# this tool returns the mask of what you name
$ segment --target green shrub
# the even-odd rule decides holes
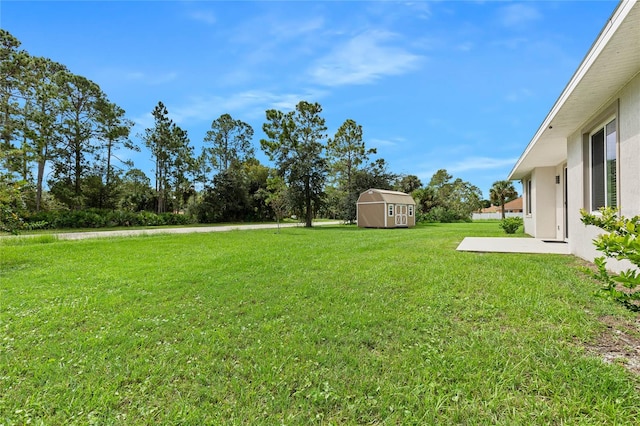
[[[523,225],[523,219],[520,217],[509,217],[502,219],[499,225],[501,229],[502,229],[508,234],[512,234],[516,233],[519,228]]]
[[[164,213],[159,215],[148,211],[135,212],[125,211],[114,211],[102,209],[89,209],[77,211],[62,210],[36,213],[26,218],[25,229],[33,229],[46,227],[56,229],[92,228],[111,227],[148,226],[175,225],[185,225],[194,223],[193,218],[187,215],[170,213]]]
[[[0,176],[0,232],[7,232],[16,235],[24,228],[24,217],[26,210],[25,194],[28,188],[27,182],[23,181],[15,182],[6,176]]]
[[[193,223],[193,222],[189,216],[183,214],[167,213],[162,213],[160,216],[161,220],[167,225],[185,225]]]
[[[617,215],[617,209],[609,208],[602,208],[599,215],[590,214],[581,209],[582,221],[585,225],[593,225],[606,231],[609,233],[599,235],[594,241],[596,249],[605,255],[594,259],[598,272],[588,272],[602,283],[601,294],[622,304],[633,311],[640,311],[640,275],[637,270],[640,266],[640,216],[635,216],[630,219]],[[610,273],[606,267],[607,257],[619,260],[626,260],[632,263],[636,267],[623,271],[617,275]]]
[[[441,206],[436,206],[431,209],[426,213],[419,215],[418,220],[420,222],[452,223],[459,222],[471,222],[471,216],[464,216],[458,213],[451,209]]]

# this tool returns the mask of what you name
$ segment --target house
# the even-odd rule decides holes
[[[623,216],[640,215],[640,3],[636,0],[623,0],[619,4],[515,165],[508,178],[523,183],[525,233],[541,239],[567,241],[572,254],[591,260],[599,254],[595,249],[592,240],[603,231],[592,226],[586,227],[581,221],[580,209],[594,212],[604,206],[618,207]]]
[[[504,204],[505,209],[505,213],[523,213],[523,200],[522,196],[517,198]],[[501,206],[497,206],[491,205],[490,207],[481,209],[479,213],[501,213],[502,211]]]
[[[361,193],[357,201],[357,222],[359,227],[378,228],[405,228],[415,226],[415,208],[416,204],[413,198],[408,194],[402,192],[376,189],[370,189]]]

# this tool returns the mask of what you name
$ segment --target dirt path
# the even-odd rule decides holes
[[[275,229],[279,226],[276,224],[253,224],[249,225],[227,225],[217,226],[199,227],[144,229],[142,230],[126,230],[83,232],[73,232],[53,234],[59,239],[68,240],[75,240],[93,238],[118,237],[127,236],[163,234],[209,233],[210,232],[221,232],[237,230]],[[339,225],[341,221],[328,221],[326,222],[315,222],[313,226]],[[280,225],[281,228],[302,227],[302,223],[285,223]]]

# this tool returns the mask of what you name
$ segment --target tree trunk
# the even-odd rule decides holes
[[[75,141],[75,168],[74,172],[75,176],[75,184],[74,186],[76,199],[75,201],[76,205],[75,208],[79,210],[80,208],[79,202],[79,198],[81,194],[81,162],[82,154],[81,147]]]
[[[42,155],[39,161],[38,160],[37,171],[36,197],[36,212],[39,212],[41,207],[43,181],[45,166],[46,157]]]
[[[306,211],[306,218],[305,227],[312,227],[313,212],[312,211],[311,202],[310,185],[309,178],[306,178],[305,183],[305,199],[306,207],[305,205]]]

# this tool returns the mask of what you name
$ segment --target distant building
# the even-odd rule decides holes
[[[416,204],[411,195],[402,192],[376,189],[370,189],[360,194],[357,203],[357,223],[359,227],[378,228],[405,228],[415,226],[415,208]]]
[[[505,213],[523,213],[523,201],[522,197],[519,197],[505,204]],[[490,207],[481,209],[479,213],[501,213],[501,207],[492,205]]]

